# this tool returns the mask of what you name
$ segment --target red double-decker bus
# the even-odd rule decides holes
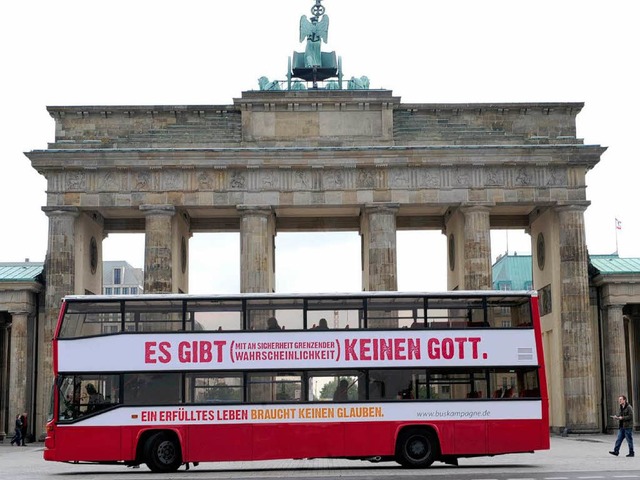
[[[131,466],[145,464],[154,472],[170,472],[190,463],[295,458],[340,458],[396,461],[405,467],[427,467],[435,461],[455,463],[458,458],[532,451],[549,448],[548,402],[536,292],[477,291],[437,293],[368,292],[353,294],[292,294],[76,296],[64,297],[53,343],[55,379],[51,418],[47,425],[44,459],[65,462],[119,463]]]

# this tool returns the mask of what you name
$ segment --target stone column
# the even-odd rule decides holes
[[[10,432],[5,431],[5,426],[7,423],[7,418],[5,415],[5,411],[7,410],[6,397],[3,393],[8,391],[9,365],[9,343],[8,339],[9,335],[9,324],[2,324],[0,327],[0,440],[5,438]]]
[[[76,292],[98,294],[102,293],[103,270],[102,267],[102,241],[105,237],[104,224],[104,218],[99,214],[95,212],[91,212],[87,213],[83,212],[78,218],[75,225],[76,276]]]
[[[171,205],[141,205],[140,209],[145,215],[145,255],[144,278],[144,293],[173,293],[172,274],[172,219],[175,213],[175,207]]]
[[[190,224],[191,220],[187,213],[178,211],[173,220],[173,238],[172,251],[176,253],[173,255],[172,282],[173,292],[178,293],[187,293],[189,290],[189,240],[192,236]]]
[[[561,302],[562,347],[566,413],[566,428],[573,433],[598,431],[598,416],[593,355],[594,337],[590,320],[588,280],[588,263],[584,224],[584,212],[587,206],[578,205],[556,207],[559,226],[559,237]]]
[[[275,244],[274,240],[275,234],[275,218],[273,210],[267,206],[251,206],[241,205],[237,207],[241,215],[240,224],[241,258],[240,265],[241,293],[267,293],[275,291]]]
[[[27,411],[27,388],[28,368],[27,370],[29,349],[28,340],[28,312],[9,312],[12,316],[11,331],[11,356],[9,370],[9,418],[15,418],[16,414]]]
[[[491,250],[490,227],[490,209],[486,206],[467,206],[460,209],[464,216],[464,289],[469,290],[486,290],[492,288],[492,273]]]
[[[363,270],[363,291],[397,291],[398,286],[397,275],[396,216],[399,208],[398,204],[388,203],[390,204],[373,204],[365,205],[362,210],[361,223]]]
[[[49,410],[51,388],[53,381],[52,347],[51,343],[57,322],[60,306],[60,299],[66,295],[85,292],[75,292],[75,221],[79,214],[79,210],[75,207],[42,207],[49,219],[48,246],[45,267],[46,288],[45,295],[45,313],[42,328],[42,340],[40,344],[41,352],[38,356],[39,361],[36,417],[34,421],[36,436],[44,434],[47,414]]]
[[[623,395],[630,396],[631,392],[627,392],[628,381],[627,377],[626,350],[626,342],[624,326],[623,305],[608,305],[606,309],[605,332],[605,351],[603,352],[605,356],[605,399],[607,411],[607,417],[608,421],[607,426],[607,430],[617,430],[619,421],[611,419],[609,415],[614,414],[618,408],[618,396]]]

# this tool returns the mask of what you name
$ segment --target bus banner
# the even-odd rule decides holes
[[[380,403],[361,405],[346,404],[314,405],[299,405],[293,404],[281,405],[205,406],[127,407],[106,412],[100,416],[87,418],[76,424],[80,426],[143,425],[181,425],[286,423],[341,422],[382,421],[460,421],[483,420],[529,420],[542,418],[541,403],[538,399],[518,402],[432,402],[425,404]]]
[[[73,339],[58,339],[58,372],[75,371],[80,363],[86,372],[128,371],[150,370],[154,371],[251,369],[266,370],[280,369],[406,367],[505,366],[538,366],[534,329],[492,329],[425,331],[402,329],[394,332],[354,331],[230,332],[211,332],[160,334],[122,334]]]

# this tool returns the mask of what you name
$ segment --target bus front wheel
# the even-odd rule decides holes
[[[403,466],[409,468],[424,468],[430,466],[436,458],[438,449],[438,442],[434,435],[431,431],[423,429],[410,429],[404,431],[399,435],[396,450],[396,461]]]
[[[149,437],[145,443],[144,450],[144,455],[145,463],[151,471],[161,473],[172,472],[177,471],[182,463],[180,447],[179,443],[174,435],[171,435],[164,432],[160,432]]]

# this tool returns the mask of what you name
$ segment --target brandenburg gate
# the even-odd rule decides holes
[[[303,89],[288,88],[247,91],[227,105],[155,106],[67,106],[47,107],[55,122],[55,140],[45,149],[26,153],[33,166],[47,181],[48,251],[46,261],[46,307],[42,338],[52,338],[61,297],[68,294],[98,294],[102,292],[102,240],[111,233],[141,232],[145,234],[144,293],[188,292],[189,239],[194,232],[236,231],[240,234],[241,291],[246,292],[273,292],[277,272],[274,267],[274,236],[283,231],[358,231],[362,239],[362,289],[367,290],[397,290],[396,233],[402,229],[438,229],[447,237],[448,272],[424,272],[430,275],[447,275],[448,289],[491,289],[491,229],[524,229],[531,235],[534,288],[543,292],[543,329],[548,369],[552,429],[576,432],[598,432],[599,401],[596,382],[595,333],[590,321],[584,212],[588,205],[585,176],[598,162],[605,149],[597,145],[585,145],[576,133],[576,117],[584,105],[578,103],[406,104],[389,90],[360,88],[321,88],[322,78],[313,77],[313,86]],[[39,385],[51,385],[51,345],[42,344]],[[38,388],[37,412],[47,411],[49,388]]]

